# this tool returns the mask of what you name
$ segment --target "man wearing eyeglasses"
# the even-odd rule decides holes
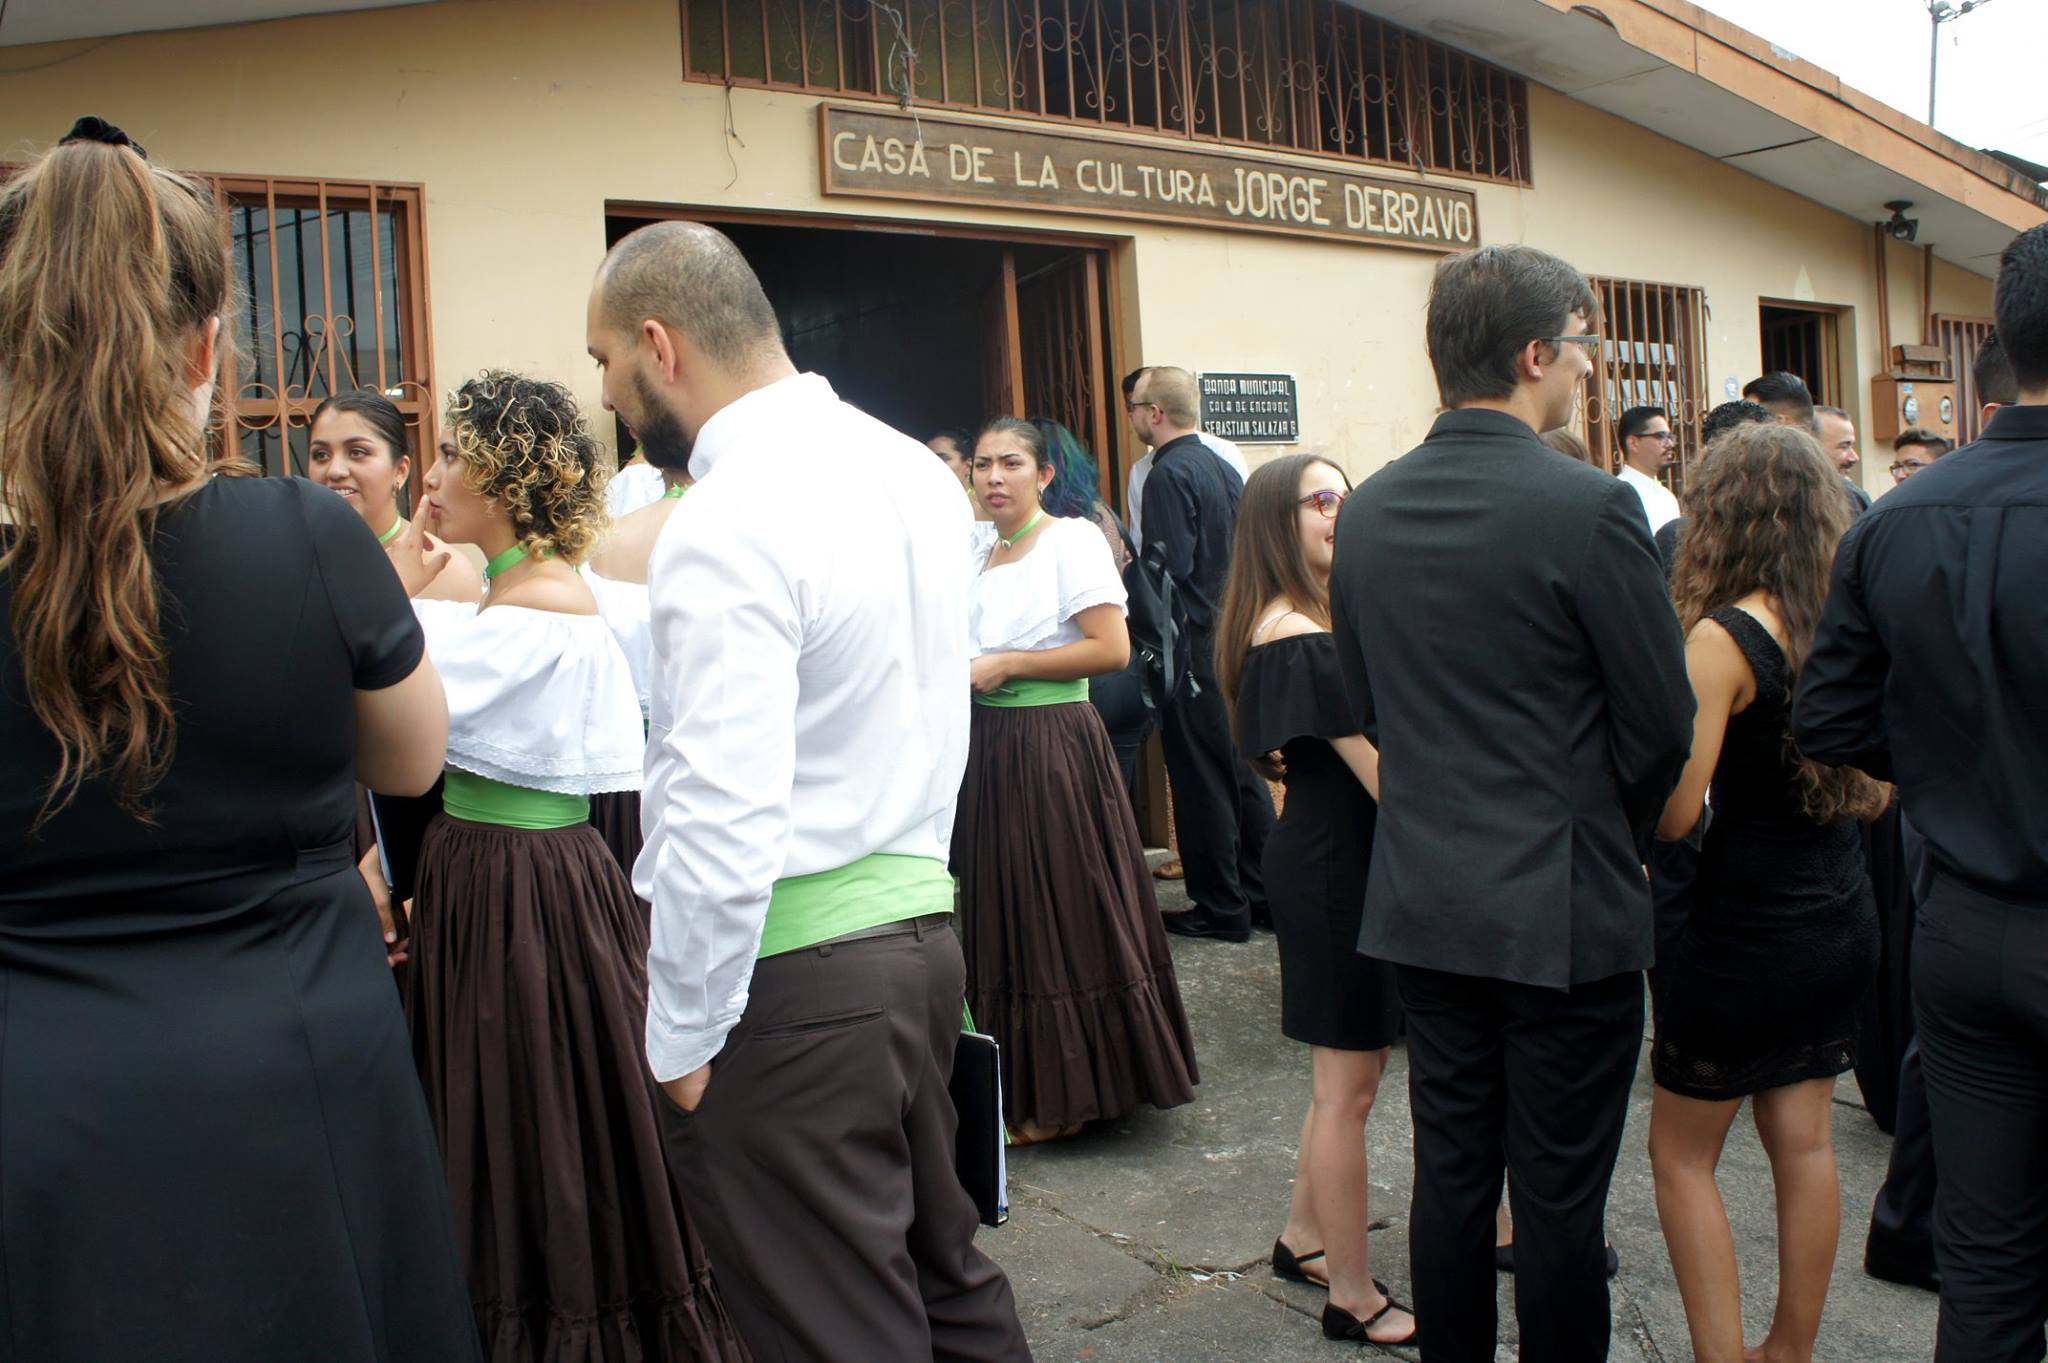
[[[1619,425],[1625,461],[1618,477],[1637,492],[1653,535],[1681,515],[1677,500],[1661,480],[1660,475],[1677,461],[1677,442],[1664,409],[1657,406],[1635,406],[1623,412]]]
[[[1155,461],[1154,440],[1145,433],[1150,428],[1156,404],[1134,401],[1137,386],[1147,370],[1141,367],[1126,375],[1121,383],[1125,412],[1134,430],[1148,447],[1148,452],[1133,465],[1127,480],[1126,522],[1134,552],[1143,550],[1143,490]],[[1240,485],[1249,477],[1248,463],[1235,443],[1205,430],[1196,430],[1196,439],[1234,472]]]
[[[1889,468],[1896,484],[1901,484],[1948,452],[1951,447],[1945,437],[1914,427],[1903,432],[1893,441],[1894,461]]]
[[[1653,908],[1644,869],[1655,824],[1689,754],[1694,707],[1677,617],[1638,497],[1600,470],[1553,452],[1537,436],[1568,423],[1599,348],[1597,298],[1570,264],[1528,246],[1500,245],[1449,257],[1437,268],[1425,332],[1443,409],[1422,444],[1361,484],[1338,515],[1331,601],[1336,646],[1363,733],[1381,749],[1382,793],[1358,949],[1394,965],[1408,1021],[1409,1095],[1415,1130],[1411,1255],[1416,1314],[1431,1363],[1491,1363],[1496,1353],[1494,1214],[1506,1165],[1514,1217],[1520,1357],[1594,1363],[1609,1356],[1610,1316],[1602,1220],[1644,1032],[1643,971],[1653,962]]]

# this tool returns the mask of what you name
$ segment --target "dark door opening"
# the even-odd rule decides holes
[[[1067,424],[1096,458],[1106,494],[1121,481],[1112,434],[1106,280],[1100,248],[813,225],[721,221],[704,214],[736,243],[756,272],[781,322],[785,344],[797,369],[823,374],[843,399],[919,441],[952,427],[972,431],[995,415],[1048,416]],[[607,245],[652,219],[637,212],[607,216]],[[632,448],[621,431],[621,459]]]
[[[1840,405],[1844,395],[1841,388],[1837,330],[1837,310],[1806,305],[1760,302],[1760,337],[1764,372],[1791,372],[1806,382],[1817,405]]]

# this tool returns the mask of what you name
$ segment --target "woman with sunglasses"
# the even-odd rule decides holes
[[[951,844],[973,1020],[1000,1042],[1006,1112],[1018,1141],[1075,1135],[1087,1121],[1123,1116],[1146,1101],[1161,1109],[1188,1102],[1198,1077],[1189,1031],[1135,820],[1103,724],[1088,700],[1088,678],[1115,671],[1129,658],[1123,588],[1100,530],[1088,520],[1048,516],[1040,502],[1056,471],[1042,424],[1001,417],[982,433],[975,447],[974,491],[993,519],[976,525],[970,616],[974,700],[969,755]]]
[[[1281,964],[1283,1034],[1311,1047],[1313,1093],[1302,1131],[1289,1218],[1272,1251],[1275,1275],[1329,1290],[1321,1325],[1326,1338],[1392,1345],[1416,1342],[1416,1321],[1371,1274],[1367,1240],[1368,1190],[1364,1132],[1391,1044],[1401,1030],[1401,1012],[1392,967],[1357,953],[1377,808],[1378,752],[1360,732],[1346,695],[1332,635],[1329,593],[1336,515],[1351,487],[1339,466],[1315,454],[1278,457],[1254,471],[1243,492],[1218,627],[1214,668],[1226,703],[1233,708],[1240,749],[1255,763],[1279,758],[1287,795],[1263,863]]]
[[[628,664],[575,565],[590,551],[605,521],[599,451],[565,388],[511,374],[489,371],[463,384],[451,401],[440,456],[425,480],[424,515],[444,537],[488,554],[484,605],[414,603],[446,688],[450,718],[442,807],[420,837],[406,1006],[422,1083],[441,1144],[477,1321],[489,1363],[572,1358],[597,1363],[731,1359],[740,1353],[664,1160],[656,1093],[643,1053],[648,923],[627,879],[589,822],[593,794],[640,789],[644,738]]]

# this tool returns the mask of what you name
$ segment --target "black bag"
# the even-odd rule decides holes
[[[1155,547],[1134,558],[1123,574],[1127,595],[1127,620],[1132,652],[1132,666],[1137,672],[1147,709],[1156,715],[1179,696],[1184,688],[1196,688],[1186,655],[1184,618],[1173,581]]]

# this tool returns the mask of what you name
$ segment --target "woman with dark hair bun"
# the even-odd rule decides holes
[[[1687,490],[1691,524],[1679,550],[1673,587],[1698,705],[1691,756],[1663,813],[1657,835],[1674,841],[1696,830],[1711,786],[1713,815],[1704,832],[1697,883],[1680,946],[1662,987],[1652,1048],[1654,1089],[1649,1139],[1658,1210],[1697,1358],[1703,1363],[1805,1363],[1812,1359],[1836,1249],[1841,1201],[1830,1130],[1835,1079],[1854,1064],[1859,1003],[1875,976],[1879,945],[1876,909],[1856,824],[1883,812],[1889,791],[1863,774],[1805,759],[1789,738],[1789,702],[1816,631],[1836,551],[1852,513],[1837,473],[1810,434],[1785,424],[1740,425],[1716,439]],[[1727,1134],[1745,1098],[1750,1100],[1776,1192],[1779,1259],[1777,1303],[1764,1341],[1746,1354],[1735,1246],[1714,1173]]]
[[[438,567],[420,553],[398,574],[342,502],[299,478],[257,478],[244,462],[212,458],[224,319],[237,312],[227,217],[212,187],[151,165],[120,130],[90,118],[0,188],[0,703],[0,1356],[37,1363],[435,1363],[476,1358],[476,1338],[429,1118],[350,844],[353,784],[415,797],[436,780],[448,724],[440,685],[404,596]]]
[[[1289,1217],[1272,1250],[1275,1275],[1323,1287],[1331,1293],[1321,1320],[1325,1337],[1377,1344],[1415,1344],[1415,1320],[1372,1274],[1366,1230],[1369,1216],[1365,1129],[1402,1015],[1392,966],[1357,953],[1378,810],[1379,755],[1359,729],[1346,694],[1331,628],[1330,586],[1337,512],[1351,490],[1343,470],[1326,457],[1306,453],[1278,457],[1254,471],[1244,488],[1216,635],[1215,674],[1245,757],[1255,762],[1280,754],[1288,798],[1265,851],[1265,875],[1281,962],[1282,1032],[1310,1048],[1312,1091],[1302,1130]]]
[[[1136,823],[1101,720],[1088,702],[1088,678],[1119,670],[1129,657],[1124,588],[1098,530],[1088,522],[1049,516],[1040,501],[1055,474],[1039,424],[1003,417],[984,430],[975,447],[975,491],[993,520],[975,525],[970,616],[974,701],[969,752],[952,839],[969,1002],[975,1022],[1000,1042],[1006,1113],[1020,1142],[1073,1135],[1088,1121],[1122,1116],[1146,1101],[1163,1109],[1189,1101],[1198,1078],[1191,1039]]]
[[[733,1359],[739,1350],[663,1158],[654,1085],[643,1056],[648,923],[625,875],[589,822],[592,795],[640,789],[644,737],[629,666],[576,567],[605,526],[599,448],[562,386],[490,371],[463,384],[450,401],[445,442],[426,479],[423,515],[443,537],[488,555],[484,606],[415,602],[449,697],[450,733],[442,806],[419,843],[407,1008],[419,1070],[442,1146],[480,1334],[491,1363]]]
[[[380,544],[388,547],[411,523],[403,516],[399,499],[412,469],[403,415],[389,399],[372,389],[328,396],[313,412],[309,425],[308,478],[341,496],[377,536]],[[470,561],[459,554],[449,554],[433,581],[419,593],[419,598],[475,603],[482,596],[482,578]],[[427,552],[437,555],[442,546],[430,535],[425,537]]]

